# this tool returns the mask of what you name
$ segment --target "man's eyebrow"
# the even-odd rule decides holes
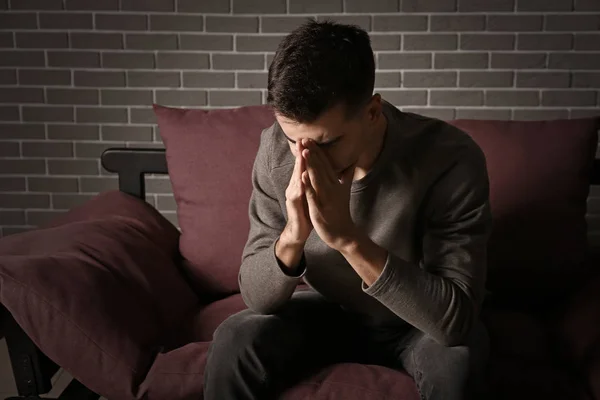
[[[318,143],[316,144],[320,146],[323,145],[327,145],[332,143],[340,139],[341,136],[339,136],[335,138],[326,142]],[[284,136],[288,139],[287,140],[294,144],[297,142],[295,141],[290,138],[282,131]]]

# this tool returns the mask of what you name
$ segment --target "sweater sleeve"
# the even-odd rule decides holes
[[[247,306],[256,312],[263,314],[275,313],[290,297],[304,274],[306,269],[304,253],[297,274],[293,276],[284,272],[282,264],[275,255],[275,245],[286,224],[286,220],[276,197],[270,173],[269,160],[269,142],[266,135],[267,131],[263,131],[252,171],[252,192],[249,203],[249,216],[250,226],[248,239],[242,254],[242,261],[238,278],[241,294]]]
[[[458,159],[438,177],[425,200],[421,241],[422,247],[422,257],[418,265],[407,261],[389,252],[383,271],[376,281],[368,288],[363,281],[362,290],[375,298],[397,315],[420,330],[428,334],[439,343],[449,346],[461,344],[478,315],[485,291],[487,246],[491,225],[491,213],[489,203],[489,185],[485,157],[479,149]]]

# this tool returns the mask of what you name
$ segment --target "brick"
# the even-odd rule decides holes
[[[572,87],[579,88],[600,88],[600,72],[573,72],[572,75]]]
[[[433,15],[430,22],[432,31],[446,31],[457,32],[480,31],[485,30],[485,16],[481,15],[465,15],[459,16],[453,15],[449,16],[441,15]]]
[[[600,3],[596,0],[575,0],[574,5],[574,10],[577,11],[600,11]]]
[[[151,126],[120,126],[102,125],[102,140],[111,141],[124,141],[147,142],[151,142],[153,139],[153,130]]]
[[[41,67],[45,66],[45,59],[43,51],[34,51],[12,50],[4,50],[0,52],[0,66],[35,67]]]
[[[67,70],[49,69],[20,69],[18,72],[18,77],[20,85],[35,85],[50,86],[57,85],[62,86],[71,84],[71,71]]]
[[[9,211],[0,211],[0,220],[4,226],[11,225],[26,225],[25,218],[25,212],[22,210],[11,210]]]
[[[515,35],[509,34],[460,34],[460,50],[512,50],[515,46]]]
[[[63,9],[63,4],[62,0],[12,0],[11,3],[11,9],[16,10],[22,9],[31,10],[59,10]]]
[[[74,82],[75,86],[86,87],[124,87],[126,82],[125,72],[101,71],[74,71]]]
[[[27,210],[26,212],[27,224],[35,226],[43,226],[51,222],[55,219],[65,214],[65,210],[62,211],[58,210],[43,210],[45,211],[37,210]]]
[[[570,74],[567,72],[537,72],[517,71],[516,87],[531,88],[567,88],[570,84]]]
[[[521,90],[488,90],[486,93],[485,104],[488,106],[501,106],[512,107],[535,106],[539,105],[539,91]]]
[[[177,209],[177,205],[175,201],[174,196],[161,195],[157,195],[157,205],[158,209],[168,211],[176,211]]]
[[[203,31],[204,27],[204,17],[201,15],[150,15],[150,30],[155,31]]]
[[[184,107],[197,106],[202,106],[207,105],[207,92],[202,90],[156,90],[156,102],[162,105],[171,106],[180,106]]]
[[[147,105],[152,104],[153,98],[152,90],[115,89],[103,89],[101,92],[101,105]]]
[[[431,90],[430,95],[430,105],[435,106],[476,106],[483,105],[483,101],[484,95],[483,91],[477,90]]]
[[[95,14],[95,28],[99,30],[129,31],[140,31],[147,30],[147,19],[145,15],[123,14],[112,13],[110,14]]]
[[[243,0],[233,0],[233,14],[244,14],[248,13],[253,14],[282,14],[286,13],[286,0],[255,0],[251,1]]]
[[[459,71],[459,87],[478,87],[482,88],[489,87],[513,87],[514,73],[511,71],[496,71],[492,72],[486,71]]]
[[[18,124],[2,123],[0,126],[0,139],[44,139],[45,137],[45,130],[43,124]]]
[[[252,36],[237,36],[235,40],[236,40],[236,50],[242,52],[275,52],[279,44],[285,36],[283,35],[273,36],[269,36],[256,35]]]
[[[550,53],[549,58],[548,67],[554,69],[593,69],[591,70],[600,69],[600,53],[585,53],[581,52],[579,53]]]
[[[50,104],[61,104],[84,105],[92,105],[99,104],[99,95],[98,90],[88,89],[73,89],[70,88],[66,89],[47,89],[47,102]]]
[[[71,142],[58,142],[44,141],[42,142],[23,142],[22,147],[23,157],[73,157],[73,147]]]
[[[229,51],[233,50],[233,36],[229,35],[216,35],[194,34],[180,34],[180,48],[183,50],[217,51]]]
[[[53,193],[61,192],[63,193],[78,192],[78,183],[77,178],[71,177],[28,177],[28,187],[30,192],[55,192]]]
[[[127,109],[123,108],[109,107],[77,107],[76,112],[76,120],[78,123],[83,122],[111,123],[128,122],[128,118]]]
[[[213,69],[222,70],[261,70],[265,68],[265,63],[263,55],[235,54],[213,54],[212,65]]]
[[[272,62],[274,58],[275,53],[268,53],[267,56],[266,60],[267,62],[267,69],[268,69]]]
[[[401,49],[402,44],[401,35],[379,34],[370,34],[371,44],[373,51],[399,50]]]
[[[11,32],[0,32],[0,48],[14,48],[15,46],[13,42],[13,33]]]
[[[20,119],[19,108],[18,106],[0,106],[0,121],[19,121]]]
[[[110,148],[119,147],[123,147],[125,143],[121,142],[115,142],[111,143],[107,142],[100,143],[96,142],[96,143],[77,142],[75,145],[75,151],[76,157],[81,158],[87,158],[100,159],[100,157],[104,151]]]
[[[43,89],[39,88],[32,88],[18,87],[14,88],[7,87],[3,88],[0,88],[0,103],[44,103],[44,96]]]
[[[456,50],[458,47],[458,36],[454,34],[406,34],[404,37],[404,50],[418,51],[449,50]]]
[[[232,72],[183,72],[183,86],[191,88],[199,87],[202,88],[231,88],[235,87],[235,74]]]
[[[212,106],[238,106],[259,105],[261,104],[262,96],[260,91],[246,91],[225,90],[221,91],[209,91],[209,104]]]
[[[0,0],[0,9],[5,10],[7,10],[9,8],[8,4],[8,0]]]
[[[343,0],[289,0],[289,13],[305,13],[309,14],[314,13],[343,13]]]
[[[16,194],[0,193],[0,208],[18,209],[29,208],[50,208],[50,196],[47,194]]]
[[[172,188],[171,183],[169,178],[165,176],[161,176],[159,177],[149,177],[147,180],[147,189],[149,193],[164,194],[172,194]]]
[[[513,120],[543,120],[564,119],[568,118],[569,114],[568,110],[546,109],[515,109],[513,115]]]
[[[233,33],[254,33],[259,31],[259,21],[258,17],[223,16],[206,16],[206,32]]]
[[[552,34],[548,33],[540,34],[528,34],[524,33],[518,35],[517,46],[517,50],[530,50],[534,51],[549,50],[568,50],[572,49],[573,43],[573,38],[571,34]]]
[[[177,10],[180,12],[190,12],[210,14],[211,13],[226,14],[230,13],[230,6],[229,1],[217,0],[204,0],[200,1],[194,0],[177,0]]]
[[[596,108],[591,108],[593,109],[571,109],[570,112],[570,118],[583,118],[600,117],[600,109]]]
[[[0,26],[3,29],[34,29],[38,28],[37,21],[37,17],[35,13],[11,12],[9,13],[0,13]]]
[[[125,46],[127,49],[148,50],[176,50],[178,47],[176,34],[127,34],[125,40]]]
[[[543,17],[540,15],[488,15],[487,29],[490,31],[506,31],[510,32],[529,31],[538,31],[542,30],[543,22]]]
[[[587,51],[591,51],[600,50],[600,34],[575,34],[575,44],[574,46],[575,50]]]
[[[26,191],[26,177],[2,177],[0,180],[0,191],[6,192],[15,191]]]
[[[24,121],[41,122],[74,122],[74,112],[73,107],[53,106],[25,106],[22,108],[23,118]]]
[[[17,70],[13,69],[0,69],[0,85],[12,85],[17,84]]]
[[[100,55],[98,52],[76,51],[48,51],[48,65],[54,67],[72,67],[89,68],[100,67]]]
[[[401,87],[402,83],[402,76],[400,72],[376,72],[375,79],[375,88],[397,88]]]
[[[4,226],[2,229],[2,236],[6,236],[18,234],[22,233],[27,232],[33,229],[35,227],[22,226],[24,227],[10,227]]]
[[[21,154],[20,146],[18,142],[0,142],[0,157],[11,157],[18,158],[22,155]]]
[[[544,0],[517,0],[517,11],[524,11],[528,12],[539,11],[571,11],[573,7],[573,0],[554,0],[550,1]]]
[[[137,124],[156,124],[156,116],[152,108],[130,108],[130,122]]]
[[[489,109],[477,108],[471,109],[465,108],[461,108],[456,110],[456,118],[463,119],[491,120],[511,120],[511,109]]]
[[[297,17],[261,17],[261,32],[266,33],[288,33],[300,26],[311,20],[307,17]]]
[[[249,73],[245,73],[241,72],[237,74],[237,87],[242,88],[254,88],[267,89],[267,73],[265,72]]]
[[[354,0],[345,0],[345,12],[353,13],[388,12],[399,12],[399,7],[398,2],[393,0],[374,0],[370,1]]]
[[[378,63],[379,69],[430,69],[432,66],[432,54],[426,53],[385,53],[378,55]]]
[[[428,16],[419,16],[407,15],[393,16],[385,15],[381,16],[377,15],[373,17],[373,31],[390,31],[399,32],[422,31],[427,31],[428,27]]]
[[[96,196],[92,194],[55,194],[51,194],[53,209],[64,210],[68,210],[72,208],[80,205],[90,200]]]
[[[81,179],[81,186],[80,191],[83,193],[96,193],[119,189],[118,188],[118,179],[114,177],[86,177]]]
[[[41,49],[52,48],[68,48],[69,46],[67,33],[45,32],[16,32],[16,46],[20,48],[37,48]]]
[[[515,0],[458,0],[458,12],[492,12],[513,11],[514,7]]]
[[[123,38],[121,34],[115,33],[86,33],[70,32],[70,42],[72,48],[85,49],[123,49]]]
[[[134,87],[180,87],[180,74],[177,72],[151,71],[128,71],[127,73],[129,86]]]
[[[44,160],[38,159],[39,160],[33,159],[28,160],[22,159],[14,159],[10,160],[6,159],[0,159],[0,175],[33,174],[46,174],[46,165]]]
[[[576,31],[597,31],[600,27],[600,15],[580,15],[574,14],[570,15],[546,15],[546,31],[565,31],[569,32]]]
[[[104,52],[102,55],[102,67],[109,68],[138,69],[137,68],[151,69],[155,67],[155,62],[154,53],[128,52]]]
[[[456,87],[457,83],[457,72],[449,72],[445,71],[441,72],[426,71],[414,72],[407,71],[404,72],[402,81],[404,87],[422,88],[439,87]]]
[[[423,105],[427,105],[427,90],[381,90],[380,93],[386,100],[393,104],[397,106],[410,105],[414,106]]]
[[[143,1],[135,0],[121,0],[121,9],[128,11],[150,11],[159,12],[163,11],[166,12],[175,11],[175,0],[147,0]]]
[[[337,22],[343,24],[354,25],[358,26],[367,31],[371,31],[371,17],[367,15],[317,15],[317,21],[325,21],[325,20]]]
[[[67,125],[55,124],[51,124],[47,126],[48,134],[48,139],[57,140],[99,140],[99,126],[95,125],[81,125],[71,124]]]
[[[596,91],[578,90],[542,90],[542,106],[557,107],[579,107],[596,106]]]
[[[407,12],[449,12],[456,11],[456,0],[402,0],[402,6],[400,11]]]
[[[434,68],[439,69],[482,69],[488,67],[488,55],[485,53],[436,53],[434,59]]]
[[[175,69],[179,70],[184,69],[208,69],[210,65],[210,56],[207,54],[203,54],[191,52],[187,53],[180,52],[176,53],[172,52],[166,53],[158,53],[157,60],[157,66],[161,69]]]
[[[93,29],[93,21],[92,14],[74,13],[40,13],[39,18],[40,28],[47,29],[58,29],[62,30],[71,29]]]
[[[66,0],[65,5],[67,10],[84,11],[119,11],[119,0],[105,0],[101,1],[93,0]]]
[[[422,107],[413,107],[408,106],[400,108],[404,112],[411,113],[431,118],[434,118],[442,120],[453,120],[455,115],[454,109],[450,108],[444,108]]]
[[[491,53],[491,68],[512,69],[544,69],[546,66],[546,53]]]
[[[71,175],[75,176],[84,175],[99,175],[99,160],[78,160],[66,159],[64,160],[47,160],[49,172],[52,175]]]

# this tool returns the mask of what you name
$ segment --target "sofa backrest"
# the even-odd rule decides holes
[[[576,120],[538,121],[493,121],[459,120],[449,122],[469,133],[486,154],[491,185],[490,199],[494,218],[494,228],[489,247],[489,272],[488,287],[496,294],[508,293],[512,296],[527,296],[534,289],[537,295],[555,292],[565,277],[573,275],[573,269],[580,266],[585,256],[585,213],[591,167],[594,157],[600,120],[591,118]],[[272,111],[266,106],[245,107],[228,110],[188,110],[155,106],[160,132],[166,147],[168,168],[178,209],[178,221],[182,231],[180,249],[197,291],[210,297],[220,297],[239,291],[237,279],[243,248],[248,238],[248,202],[251,192],[251,172],[262,130],[274,122]]]

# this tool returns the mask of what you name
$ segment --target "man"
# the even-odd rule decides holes
[[[483,153],[467,134],[441,121],[400,111],[374,93],[375,61],[367,33],[359,28],[328,22],[310,22],[295,30],[281,42],[268,74],[268,103],[273,107],[277,122],[263,132],[252,174],[253,190],[248,211],[251,225],[239,275],[241,293],[248,309],[228,318],[217,328],[209,353],[205,375],[205,399],[270,399],[324,365],[345,361],[378,364],[405,370],[413,377],[423,400],[465,399],[479,389],[488,351],[487,334],[479,319],[486,275],[486,246],[491,223],[487,169]],[[295,291],[302,279],[309,285],[309,290]]]

